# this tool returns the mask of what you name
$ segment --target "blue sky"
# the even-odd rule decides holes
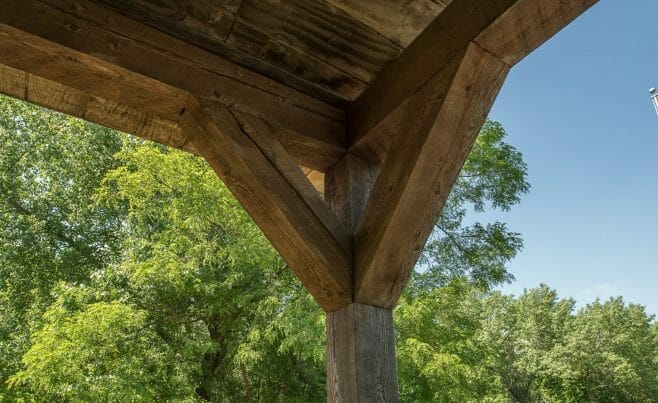
[[[595,299],[622,295],[626,301],[646,305],[649,313],[658,314],[658,120],[650,103],[648,89],[658,84],[658,0],[601,0],[598,4],[517,65],[512,71],[489,116],[502,123],[509,135],[508,140],[524,154],[532,189],[511,212],[495,216],[509,224],[510,229],[522,233],[526,248],[508,267],[517,279],[513,284],[502,288],[504,292],[518,294],[543,282],[558,290],[561,297],[573,297],[582,305]]]

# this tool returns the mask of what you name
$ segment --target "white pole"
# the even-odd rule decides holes
[[[654,88],[652,88],[650,89],[651,99],[657,115],[658,115],[658,93],[656,93],[656,89]]]

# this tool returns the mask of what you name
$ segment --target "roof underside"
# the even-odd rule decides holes
[[[366,2],[355,0],[99,0],[104,5],[178,38],[218,54],[248,68],[329,103],[338,104],[356,99],[387,63],[396,58],[452,0],[375,0]]]

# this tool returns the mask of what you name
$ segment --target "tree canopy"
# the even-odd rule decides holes
[[[0,96],[0,370],[0,401],[322,401],[325,397],[324,314],[214,173],[197,157]],[[655,401],[658,394],[658,324],[638,305],[625,303],[620,297],[576,309],[574,300],[558,298],[556,291],[542,285],[515,298],[491,290],[513,278],[504,267],[522,249],[522,238],[503,223],[479,223],[478,213],[489,209],[510,210],[529,189],[522,155],[505,141],[505,131],[499,123],[486,122],[395,312],[400,393],[404,401]]]

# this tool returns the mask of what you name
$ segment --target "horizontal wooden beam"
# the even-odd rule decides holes
[[[0,93],[36,104],[53,110],[103,125],[121,131],[133,134],[145,139],[153,141],[196,154],[197,151],[187,137],[181,131],[176,122],[151,114],[142,112],[123,104],[87,93],[4,65],[0,65]]]
[[[286,154],[266,125],[234,110],[230,110],[220,103],[199,103],[191,97],[179,123],[197,148],[261,229],[323,309],[330,313],[352,302],[351,255],[349,236],[321,199],[303,173]]]
[[[500,17],[496,20],[474,40],[481,47],[509,65],[513,66],[579,16],[592,6],[599,0],[519,0]]]
[[[598,0],[453,0],[448,6],[409,46],[398,58],[386,66],[374,82],[347,109],[349,151],[381,163],[396,134],[385,131],[389,124],[378,127],[385,119],[389,119],[400,106],[469,45],[474,40],[483,49],[511,67],[529,53],[594,4]]]
[[[239,111],[270,122],[276,130],[276,134],[298,163],[323,171],[344,153],[345,138],[343,110],[243,68],[207,51],[195,47],[105,8],[93,2],[83,0],[43,1],[4,0],[1,6],[0,19],[0,64],[5,65],[89,94],[125,105],[138,111],[175,122],[189,94],[201,99],[224,103]]]

